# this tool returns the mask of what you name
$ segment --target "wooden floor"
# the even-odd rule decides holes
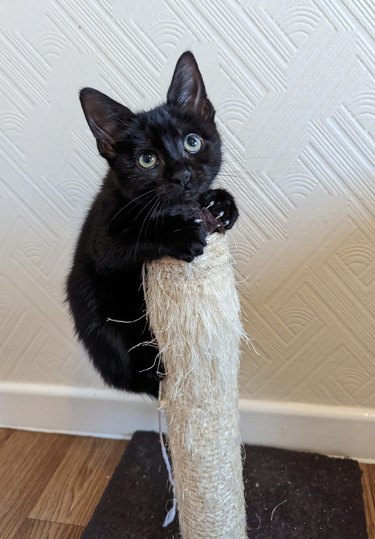
[[[368,535],[369,539],[375,539],[375,465],[363,464],[361,462],[360,466],[362,471],[362,482],[364,491],[363,492],[365,505]]]
[[[26,432],[0,428],[0,539],[79,539],[126,446],[126,442],[83,437]],[[369,539],[375,539],[375,465],[361,465],[369,535]]]
[[[83,437],[37,433],[4,429],[0,429],[0,539],[78,539],[91,516],[126,446],[126,442]]]

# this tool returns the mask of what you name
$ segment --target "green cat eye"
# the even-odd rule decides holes
[[[190,133],[185,137],[184,142],[184,147],[185,149],[188,153],[193,154],[198,153],[201,149],[203,145],[202,139],[196,134],[192,133]]]
[[[138,162],[141,167],[146,169],[150,169],[154,167],[155,166],[157,162],[157,158],[155,154],[151,152],[146,152],[141,154],[138,158]]]

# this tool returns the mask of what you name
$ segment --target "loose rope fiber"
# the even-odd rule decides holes
[[[246,537],[246,524],[238,411],[237,411],[239,347],[242,331],[239,315],[239,301],[235,286],[234,274],[226,235],[214,233],[208,237],[208,243],[203,255],[198,257],[191,264],[167,258],[148,264],[145,270],[145,295],[149,321],[159,346],[167,375],[161,386],[160,406],[164,412],[168,426],[168,446],[171,454],[181,534],[184,539],[242,539]]]

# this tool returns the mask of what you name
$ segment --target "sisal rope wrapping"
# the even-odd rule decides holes
[[[160,405],[166,416],[168,427],[168,444],[172,460],[181,534],[184,539],[242,539],[246,537],[246,522],[242,470],[241,445],[237,405],[238,393],[238,381],[239,345],[242,333],[242,328],[239,317],[239,305],[226,235],[214,234],[208,237],[208,244],[203,254],[189,264],[168,258],[148,264],[145,273],[145,295],[149,321],[159,346],[167,375],[161,386]]]

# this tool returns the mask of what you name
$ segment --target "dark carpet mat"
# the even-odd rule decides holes
[[[248,538],[254,539],[367,539],[362,493],[360,469],[356,461],[345,459],[333,459],[321,455],[245,445],[246,457],[244,468],[248,522]],[[158,434],[149,432],[136,432],[132,438],[81,539],[175,539],[179,538],[177,521],[164,530],[162,524],[172,496],[167,485],[167,474],[161,454]]]

